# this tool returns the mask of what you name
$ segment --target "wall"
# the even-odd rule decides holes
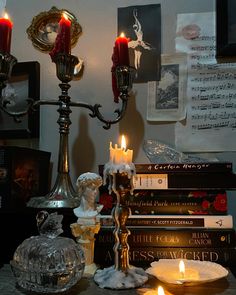
[[[30,0],[23,0],[19,1],[13,0],[7,0],[7,8],[14,22],[12,46],[12,54],[17,57],[19,62],[39,60],[41,67],[41,99],[57,99],[60,92],[55,72],[55,65],[51,61],[48,54],[42,53],[34,48],[27,36],[26,31],[31,22],[32,18],[40,12],[49,10],[53,6],[67,9],[74,13],[82,27],[83,32],[71,53],[83,59],[85,64],[84,74],[81,80],[71,82],[70,94],[73,101],[83,101],[91,104],[100,103],[103,107],[104,115],[111,118],[112,112],[117,106],[113,103],[111,87],[111,56],[117,28],[117,7],[158,3],[161,3],[162,25],[162,53],[175,53],[175,42],[174,44],[176,17],[178,13],[189,13],[215,11],[215,0],[165,0],[161,1],[121,0],[69,0],[65,1],[59,0]],[[174,146],[174,123],[151,123],[146,120],[147,84],[135,84],[133,90],[135,94],[130,100],[125,118],[118,124],[114,125],[110,130],[104,130],[101,122],[88,116],[88,110],[73,108],[71,116],[72,125],[70,130],[69,145],[71,176],[73,183],[82,172],[91,171],[97,172],[97,165],[107,162],[109,153],[109,142],[117,143],[120,133],[126,133],[128,140],[128,146],[134,148],[134,162],[139,163],[148,161],[142,149],[142,143],[144,139],[156,139]],[[59,138],[57,120],[58,114],[54,106],[42,106],[41,111],[40,138],[40,149],[52,152],[53,172],[53,180],[56,174]],[[235,161],[235,153],[219,153],[215,155],[222,160]],[[233,192],[229,199],[231,212],[236,216],[236,210],[233,205]]]

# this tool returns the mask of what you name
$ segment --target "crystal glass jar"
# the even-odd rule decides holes
[[[61,223],[63,216],[56,213],[49,213],[45,211],[40,211],[36,217],[40,236],[33,236],[23,241],[17,248],[14,254],[13,258],[10,262],[13,273],[19,286],[27,290],[42,293],[55,293],[67,291],[80,280],[83,274],[85,265],[84,253],[78,244],[73,239],[57,236],[64,231],[62,231]]]

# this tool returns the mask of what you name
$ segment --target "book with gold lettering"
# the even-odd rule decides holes
[[[227,194],[225,190],[208,190],[210,191],[202,190],[171,190],[173,191],[165,190],[134,190],[133,195],[127,196],[124,200],[124,204],[130,208],[133,215],[143,215],[147,214],[152,215],[159,214],[171,214],[198,215],[202,214],[213,215],[222,215],[227,214],[228,209],[227,204]],[[116,197],[113,192],[110,196],[107,190],[101,190],[99,198],[99,203],[103,205],[102,214],[111,214],[112,207],[116,201]]]
[[[144,164],[135,164],[136,172],[139,173],[158,173],[179,172],[193,172],[222,173],[232,173],[233,171],[233,166],[232,162],[201,162],[197,163],[162,163],[154,164],[150,163]],[[99,173],[102,174],[103,172],[104,165],[99,165]]]
[[[128,242],[129,246],[134,248],[139,247],[203,247],[207,248],[222,247],[220,248],[235,247],[236,245],[236,235],[234,229],[223,229],[219,231],[218,229],[212,229],[204,228],[206,229],[193,228],[195,229],[187,228],[166,228],[144,227],[128,227],[131,233],[128,237]],[[110,243],[110,245],[114,245],[115,241],[113,233],[113,227],[101,227],[100,231],[96,236],[95,247],[107,247]]]
[[[198,190],[202,190],[223,189],[232,190],[236,189],[236,174],[233,173],[231,163],[215,162],[217,163],[209,163],[179,164],[135,164],[136,172],[136,176],[134,179],[134,189],[158,190],[175,190],[179,189]],[[99,165],[99,174],[103,176],[103,165]]]
[[[158,215],[130,215],[125,224],[130,227],[132,226],[136,227],[138,226],[142,227],[171,228],[204,228],[229,229],[233,228],[233,216],[229,214],[227,215]],[[100,220],[101,226],[105,227],[106,226],[111,227],[109,226],[114,226],[114,222],[111,215],[101,215]]]
[[[236,262],[236,248],[222,248],[218,247],[210,248],[201,247],[197,248],[189,247],[175,247],[177,248],[169,247],[136,247],[131,246],[129,251],[130,263],[135,266],[141,266],[145,267],[149,266],[151,262],[156,261],[159,259],[178,259],[176,258],[185,259],[205,261],[209,261],[217,263],[226,266],[234,266]],[[94,258],[94,262],[100,265],[101,267],[106,266],[110,266],[114,264],[114,252],[112,246],[108,245],[107,247],[95,247]]]

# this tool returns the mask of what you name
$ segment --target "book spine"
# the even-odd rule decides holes
[[[128,245],[135,247],[142,247],[146,246],[148,247],[152,246],[157,247],[204,247],[209,248],[216,247],[232,247],[236,246],[236,240],[235,231],[232,229],[227,230],[201,229],[159,229],[144,227],[142,228],[134,227],[129,229],[131,233],[128,237]],[[101,247],[105,246],[110,243],[110,244],[114,245],[115,241],[113,233],[113,228],[101,228],[99,232],[96,236],[95,247]]]
[[[126,197],[123,204],[131,208],[132,214],[184,214],[188,215],[197,214],[211,214],[218,215],[227,214],[227,195],[225,191],[212,191],[214,192],[198,191],[194,192],[194,191],[183,193],[175,191],[172,193],[168,191],[160,191],[156,190],[152,191],[146,190],[136,190],[132,196],[130,195]],[[106,203],[107,201],[106,197],[108,192],[105,192],[100,194],[99,201],[101,204],[104,199]],[[111,214],[111,207],[110,210],[103,210],[102,213]],[[112,194],[113,201],[111,202],[115,203],[116,196]]]
[[[136,172],[137,173],[157,173],[178,172],[210,172],[214,173],[216,172],[225,173],[229,173],[233,172],[233,166],[232,162],[205,162],[201,163],[171,163],[149,164],[135,164]],[[99,172],[102,176],[103,173],[104,165],[99,165]]]
[[[156,261],[160,259],[188,259],[193,260],[208,261],[218,263],[225,266],[231,266],[235,265],[236,261],[236,250],[233,248],[174,248],[166,247],[168,248],[159,247],[161,248],[155,247],[130,247],[129,254],[130,259],[130,263],[136,266],[149,266],[151,262]],[[94,258],[94,262],[102,266],[109,266],[114,264],[114,252],[111,246],[105,247],[95,247]]]
[[[232,215],[132,215],[127,219],[126,224],[128,226],[142,226],[163,227],[167,228],[171,227],[180,228],[191,228],[195,227],[198,228],[202,228],[233,229],[233,219]],[[111,215],[100,215],[100,221],[102,226],[109,226],[113,225],[113,220]]]
[[[135,164],[136,172],[139,173],[157,173],[176,172],[210,172],[214,173],[215,172],[219,172],[224,173],[233,172],[233,166],[231,162],[208,162],[204,163],[174,163],[168,164],[170,163],[156,164]]]
[[[137,173],[134,179],[134,189],[147,189],[151,190],[160,189],[191,189],[195,190],[226,189],[228,190],[236,188],[236,175],[232,173],[223,174],[221,173],[204,173],[206,172],[198,173],[194,173],[188,172],[190,173],[173,173],[159,174],[161,173],[151,174]]]

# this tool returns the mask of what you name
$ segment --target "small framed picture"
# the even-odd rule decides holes
[[[216,0],[216,55],[217,61],[221,62],[235,62],[236,58],[236,18],[235,14],[236,6],[236,0]]]
[[[67,18],[71,21],[71,45],[72,47],[77,43],[79,36],[82,31],[82,29],[76,18],[72,13],[67,10],[63,9],[60,10],[53,6],[49,11],[45,11],[40,13],[33,18],[31,23],[29,27],[28,27],[26,31],[30,40],[31,40],[34,47],[39,50],[43,52],[48,52],[53,49],[55,40],[58,33],[59,23],[62,15],[65,14]]]
[[[34,101],[39,100],[40,96],[40,64],[35,61],[29,62],[21,62],[16,64],[13,68],[11,77],[7,84],[7,86],[3,89],[2,96],[3,103],[9,112],[16,114],[21,114],[25,112],[25,115],[20,116],[16,119],[3,111],[4,110],[0,110],[0,139],[8,139],[31,138],[35,138],[39,137],[39,107],[34,111],[26,112],[29,107],[29,99]]]

